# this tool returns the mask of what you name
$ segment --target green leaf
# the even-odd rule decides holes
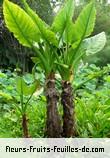
[[[69,26],[72,26],[69,24],[73,21],[72,20],[74,9],[74,0],[67,0],[67,1],[59,12],[55,18],[53,23],[52,26],[52,30],[56,33],[57,33],[60,38],[61,38],[65,30],[65,29],[69,30]]]
[[[101,32],[103,33],[99,33],[99,34],[89,38],[87,38],[83,41],[79,50],[74,58],[73,65],[74,69],[76,65],[79,64],[79,63],[82,58],[83,60],[85,56],[87,56],[92,55],[100,51],[104,48],[106,41],[106,37],[105,32]],[[77,42],[75,42],[74,45],[74,47],[77,46]]]
[[[48,25],[42,20],[41,19],[29,6],[26,2],[26,0],[22,0],[23,4],[24,4],[24,8],[25,10],[32,19],[34,23],[35,25],[36,23],[36,28],[38,29],[41,36],[43,40],[47,41],[48,43],[53,44],[56,46],[58,45],[58,42],[55,36],[55,33],[50,30]]]
[[[89,36],[92,32],[94,28],[96,16],[96,12],[95,5],[94,1],[90,3],[83,9],[75,23],[72,34],[73,34],[74,40],[73,38],[74,42],[72,46],[74,49],[75,47],[75,50],[71,57],[70,61],[70,65],[73,66],[73,63],[75,58],[80,55],[79,52],[80,52],[79,50],[83,41],[85,37]],[[78,56],[77,54],[78,52]]]
[[[89,55],[90,55],[94,54],[102,50],[104,47],[106,43],[106,37],[105,32],[101,32],[103,33],[100,33],[92,37],[88,38],[84,40],[81,47],[82,47],[82,50],[83,48],[86,52],[87,57]]]
[[[73,30],[75,34],[76,39],[78,40],[82,38],[89,37],[87,36],[91,35],[92,32],[94,28],[95,23],[96,15],[95,3],[93,2],[92,2],[88,4],[82,11],[78,17],[74,25]],[[74,39],[74,36],[73,37]]]
[[[38,41],[37,42],[40,40],[40,36],[38,30],[35,26],[35,24],[28,14],[22,9],[17,5],[7,0],[4,0],[3,8],[3,12],[5,21],[7,27],[14,35],[19,41],[22,45],[29,47],[31,47],[31,43],[34,41]]]
[[[66,25],[66,27],[63,35],[63,39],[66,44],[71,44],[73,39],[73,37],[72,33],[73,27],[74,25],[72,21],[68,21]]]
[[[21,95],[23,89],[23,95],[28,96],[28,95],[32,95],[37,89],[39,87],[39,83],[40,82],[36,81],[33,83],[29,85],[27,84],[26,83],[22,77],[17,77],[16,82],[16,87],[19,94]]]

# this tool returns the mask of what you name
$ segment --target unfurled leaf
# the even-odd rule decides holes
[[[52,25],[52,29],[56,34],[57,32],[57,35],[61,38],[65,30],[66,29],[67,29],[66,31],[66,35],[64,35],[69,37],[67,34],[70,32],[67,32],[71,30],[69,28],[71,27],[70,22],[72,25],[71,21],[72,23],[72,19],[74,10],[74,0],[67,0],[67,1],[59,12],[56,16]]]
[[[73,42],[72,47],[76,49],[75,50],[71,57],[70,61],[70,65],[74,66],[73,65],[73,63],[75,59],[79,56],[80,56],[80,50],[79,52],[82,43],[85,37],[89,37],[87,36],[91,35],[92,32],[94,28],[96,16],[96,12],[95,5],[94,1],[90,3],[83,9],[75,23],[75,24],[73,28],[72,35],[73,33]]]
[[[34,12],[29,6],[26,2],[26,0],[22,0],[24,5],[25,10],[27,13],[32,19],[35,24],[37,29],[38,29],[40,34],[42,38],[42,39],[51,44],[51,43],[55,45],[56,47],[58,43],[56,37],[55,38],[55,33],[51,31],[48,25]]]
[[[7,0],[4,0],[3,8],[3,12],[5,21],[7,27],[14,35],[19,41],[22,45],[29,47],[31,47],[32,42],[35,41],[39,41],[40,39],[39,31],[38,30],[35,25],[35,24],[28,14],[22,9],[17,5]]]
[[[95,3],[93,2],[92,2],[88,4],[82,11],[75,22],[73,29],[73,41],[79,40],[83,38],[88,37],[90,35],[91,35],[92,32],[94,28],[95,23],[96,15]]]

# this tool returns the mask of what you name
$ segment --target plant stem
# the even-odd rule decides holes
[[[62,81],[62,91],[61,98],[61,102],[63,106],[63,131],[62,136],[65,137],[71,137],[75,136],[75,112],[74,110],[75,108],[73,100],[73,90],[70,82],[66,81]]]
[[[23,134],[24,139],[25,138],[29,138],[28,127],[27,122],[28,124],[27,119],[25,112],[22,116],[22,122]]]
[[[45,96],[46,94],[47,102],[47,116],[46,127],[47,137],[52,138],[60,138],[61,136],[61,132],[62,132],[61,128],[61,124],[60,117],[58,113],[57,107],[57,103],[59,98],[58,94],[55,88],[55,74],[53,73],[51,73],[46,79]]]

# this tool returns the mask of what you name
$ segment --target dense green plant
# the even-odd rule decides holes
[[[5,0],[4,3],[3,10],[6,24],[8,28],[14,35],[19,41],[22,45],[31,48],[36,54],[37,58],[34,58],[34,62],[39,65],[40,65],[44,72],[46,80],[45,83],[45,93],[47,100],[47,133],[48,137],[61,137],[61,124],[57,108],[57,102],[59,97],[57,92],[55,88],[55,74],[57,69],[62,77],[62,101],[64,113],[63,116],[63,137],[71,137],[74,131],[73,128],[75,121],[73,118],[74,113],[73,100],[73,95],[71,83],[75,74],[76,69],[80,63],[81,60],[86,56],[92,53],[96,53],[103,48],[106,40],[104,32],[93,37],[87,39],[87,37],[91,35],[94,27],[96,13],[94,1],[93,1],[84,8],[74,24],[72,20],[74,9],[74,0],[68,0],[64,5],[55,18],[53,23],[51,27],[47,25],[44,21],[42,21],[36,13],[30,8],[26,2],[26,0],[22,0],[24,6],[24,10],[17,5],[7,0]],[[58,54],[56,53],[61,52]]]
[[[76,99],[76,107],[77,125],[77,131],[78,137],[82,137],[89,138],[87,137],[95,138],[99,138],[110,137],[110,131],[109,133],[110,123],[110,111],[109,113],[110,105],[110,101],[108,104],[107,102],[101,103],[100,100],[97,95],[89,95],[85,93],[85,96],[89,96],[88,97],[87,99],[86,97],[81,99],[79,98]],[[97,94],[101,97],[101,92],[99,92],[100,94]]]

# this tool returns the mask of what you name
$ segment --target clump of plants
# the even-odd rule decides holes
[[[64,5],[58,13],[55,18],[51,26],[47,25],[29,6],[25,0],[21,0],[24,6],[24,10],[17,5],[13,3],[8,0],[4,0],[3,9],[4,17],[6,25],[23,46],[28,47],[34,51],[35,55],[32,59],[36,66],[40,66],[44,73],[45,77],[45,84],[43,85],[47,103],[46,133],[48,137],[71,137],[75,136],[76,131],[75,122],[76,122],[75,117],[75,109],[74,96],[72,84],[74,80],[75,73],[76,73],[81,61],[86,57],[99,51],[104,47],[106,40],[105,33],[103,32],[99,34],[89,38],[94,28],[96,16],[95,2],[92,0],[81,12],[76,21],[72,21],[75,7],[74,0],[69,0],[65,1]],[[55,83],[56,79],[55,76],[56,72],[60,72],[62,89],[61,96],[57,91]],[[63,118],[61,122],[61,117],[58,112],[58,107],[59,97],[63,108]],[[21,94],[21,101],[23,99]],[[21,88],[21,92],[24,89]],[[22,82],[21,81],[21,86],[22,87]],[[63,121],[63,126],[61,125]]]

